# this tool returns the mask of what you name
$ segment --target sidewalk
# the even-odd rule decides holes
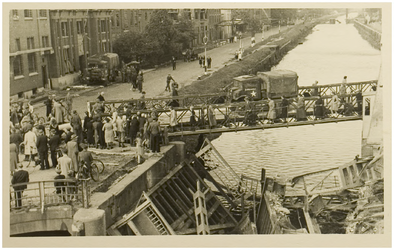
[[[183,62],[183,60],[178,60],[177,63],[176,70],[172,70],[172,67],[160,68],[156,70],[149,70],[144,73],[144,78],[143,89],[146,93],[146,97],[150,98],[169,95],[169,92],[165,92],[166,80],[167,75],[171,74],[174,79],[178,82],[180,88],[189,85],[199,77],[204,74],[204,69],[200,67],[198,61],[188,62]],[[126,83],[116,83],[107,87],[99,89],[98,91],[91,90],[84,93],[77,93],[81,95],[73,99],[73,109],[77,110],[78,113],[81,117],[86,110],[88,101],[95,101],[98,92],[105,92],[105,100],[136,99],[142,95],[139,92],[130,90],[130,84]],[[241,44],[239,41],[236,43],[230,43],[207,51],[207,56],[212,57],[212,67],[209,71],[216,71],[221,68],[232,60],[233,60],[235,51],[239,50]],[[266,39],[270,36],[278,33],[278,27],[273,28],[264,32],[264,38]],[[251,46],[251,37],[242,38],[242,47],[245,49]],[[45,107],[42,105],[35,105],[37,113],[41,116],[45,116]],[[260,42],[262,38],[262,33],[257,33],[255,36],[256,43]],[[284,26],[280,28],[282,32],[291,27]]]

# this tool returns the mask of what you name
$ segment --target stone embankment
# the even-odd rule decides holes
[[[302,23],[294,26],[294,27],[278,34],[274,35],[263,41],[258,43],[253,47],[248,48],[244,50],[243,59],[242,61],[234,62],[213,73],[202,80],[196,81],[190,85],[180,90],[180,95],[194,94],[196,93],[203,94],[219,92],[226,86],[231,83],[232,79],[237,76],[248,74],[254,74],[259,71],[269,71],[271,67],[277,64],[287,52],[296,47],[312,30],[317,24],[327,22],[330,17],[324,17],[305,24]],[[275,54],[271,55],[274,50]]]
[[[366,40],[375,48],[379,50],[381,49],[381,32],[370,27],[360,22],[355,20],[354,23],[355,28],[356,28],[362,37],[362,38]]]

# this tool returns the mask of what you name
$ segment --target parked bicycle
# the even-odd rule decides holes
[[[91,177],[93,181],[97,182],[99,181],[100,173],[96,163],[92,162],[90,168],[90,169],[84,161],[81,161],[79,169],[77,175],[77,179],[89,179],[89,175]]]

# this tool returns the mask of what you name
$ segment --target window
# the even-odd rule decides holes
[[[27,48],[28,50],[33,49],[35,48],[34,43],[34,37],[28,37],[27,40]]]
[[[138,15],[136,15],[135,18],[135,25],[138,25]]]
[[[145,20],[148,20],[148,15],[149,14],[145,13]]]
[[[21,51],[20,39],[18,39],[20,38],[16,39],[16,51]]]
[[[28,56],[28,61],[29,73],[37,72],[36,63],[36,57],[35,53],[29,53]]]
[[[106,20],[101,20],[101,32],[106,32],[107,31],[106,26]],[[117,26],[120,26],[118,24],[117,22]]]
[[[24,14],[25,18],[32,18],[33,17],[32,12],[32,10],[24,10]]]
[[[67,22],[61,22],[61,26],[62,34],[63,38],[65,36],[68,36],[69,35],[68,24]]]
[[[47,10],[39,10],[39,17],[47,17]]]
[[[64,48],[63,51],[63,58],[64,60],[63,67],[65,74],[66,74],[70,73],[71,69],[71,63],[69,57],[70,59],[70,49],[68,48]]]
[[[47,48],[45,47],[50,47],[49,42],[49,37],[47,36],[42,36],[42,47]]]
[[[19,76],[23,75],[23,70],[22,59],[21,55],[19,55],[14,58],[13,65],[14,77],[17,76]]]
[[[119,14],[116,14],[116,26],[119,27],[120,25],[120,18]]]
[[[199,19],[199,16],[198,11],[195,11],[195,19]]]
[[[18,18],[19,17],[18,12],[18,10],[12,10],[12,17],[14,18]]]
[[[77,34],[82,34],[83,32],[82,21],[78,21],[76,22],[77,28]]]
[[[102,42],[102,52],[106,52],[106,42]]]

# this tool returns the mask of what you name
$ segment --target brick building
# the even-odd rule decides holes
[[[50,76],[48,69],[49,61],[49,57],[53,52],[51,43],[51,39],[49,18],[49,14],[48,10],[26,10],[12,10],[9,17],[10,23],[9,43],[10,61],[10,94],[11,98],[29,97],[37,91],[41,90],[48,85]]]
[[[86,10],[80,9],[78,10],[50,10],[50,18],[52,45],[55,53],[50,56],[50,68],[52,88],[61,88],[77,82],[80,74],[86,67],[86,58],[92,55],[101,53],[112,52],[111,23],[111,10]]]

